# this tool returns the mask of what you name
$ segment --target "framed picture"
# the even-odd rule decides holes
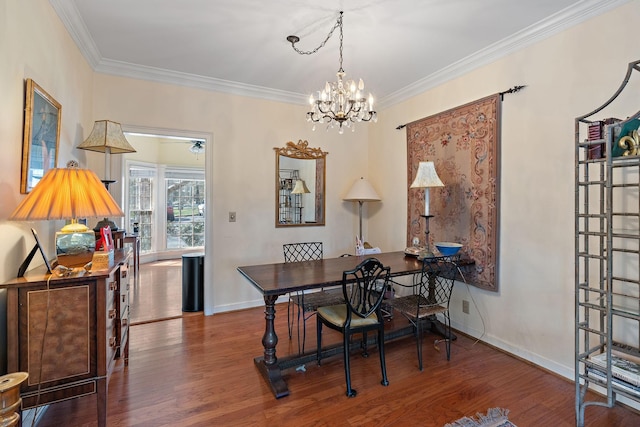
[[[30,192],[48,170],[56,167],[59,147],[59,138],[61,118],[61,105],[31,79],[26,79],[23,151],[21,174],[21,193],[25,194]]]

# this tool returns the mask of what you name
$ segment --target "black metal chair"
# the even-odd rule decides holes
[[[341,289],[325,290],[324,289],[316,292],[305,292],[301,291],[290,294],[288,305],[288,326],[289,338],[292,339],[293,323],[295,316],[294,311],[297,306],[297,322],[298,354],[304,353],[304,349],[306,336],[306,321],[315,314],[318,307],[325,305],[339,304],[343,301]],[[302,242],[302,243],[283,244],[283,251],[285,263],[319,260],[323,258],[323,246],[322,242]],[[302,320],[303,328],[302,339],[300,339],[300,323]]]
[[[451,324],[449,312],[449,305],[453,287],[459,270],[454,257],[433,257],[424,259],[421,274],[415,276],[411,295],[396,297],[390,301],[395,310],[401,313],[414,325],[416,338],[419,367],[420,371],[423,371],[422,352],[422,344],[424,327],[431,322],[438,322],[437,315],[440,314],[444,321],[445,338],[441,340],[436,340],[434,344],[438,350],[437,344],[442,341],[446,343],[447,360],[450,360],[451,340]]]
[[[366,332],[372,330],[376,330],[382,376],[381,384],[385,386],[389,384],[386,371],[384,348],[384,321],[381,311],[381,304],[390,273],[390,267],[384,267],[376,258],[369,258],[362,261],[355,269],[343,272],[342,287],[345,303],[331,306],[319,307],[317,311],[317,361],[320,366],[322,354],[322,326],[325,325],[332,329],[339,331],[343,334],[344,364],[347,390],[345,394],[349,397],[356,397],[357,391],[351,387],[350,366],[350,345],[352,334],[363,333],[363,343],[366,356]]]

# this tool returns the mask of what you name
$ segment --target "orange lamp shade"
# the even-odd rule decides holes
[[[14,220],[74,220],[78,218],[105,216],[125,216],[123,212],[95,173],[87,169],[69,168],[56,168],[49,170],[34,188],[12,213],[9,219]]]

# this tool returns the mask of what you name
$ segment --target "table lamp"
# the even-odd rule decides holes
[[[111,154],[133,153],[137,151],[128,142],[122,131],[120,123],[107,120],[100,120],[95,122],[92,131],[87,139],[78,146],[79,149],[105,153],[105,176],[102,181],[108,191],[110,183],[111,184],[117,181],[110,179]],[[94,231],[98,231],[104,226],[109,225],[113,231],[119,230],[114,222],[105,218],[94,227]]]
[[[380,201],[381,199],[373,187],[368,181],[362,177],[354,182],[352,186],[343,199],[345,201],[357,201],[359,204],[359,237],[364,243],[364,239],[362,233],[362,212],[363,202]]]
[[[431,254],[429,239],[429,220],[432,216],[430,213],[430,194],[429,189],[432,187],[443,187],[444,185],[438,176],[435,169],[433,161],[427,161],[425,162],[420,162],[416,176],[413,182],[410,186],[410,188],[424,188],[425,208],[424,215],[422,215],[425,219],[425,241],[426,253],[427,255]]]
[[[64,168],[50,169],[14,211],[10,216],[10,220],[32,221],[37,220],[71,220],[55,235],[58,264],[68,266],[81,266],[91,261],[95,247],[95,232],[88,229],[86,225],[78,223],[77,218],[83,218],[101,216],[125,216],[122,211],[95,173],[89,170],[77,168],[77,162],[73,161]],[[26,266],[19,270],[26,270]]]

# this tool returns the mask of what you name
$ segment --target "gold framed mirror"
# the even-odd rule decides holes
[[[286,146],[282,148],[274,148],[276,156],[275,183],[275,227],[306,226],[325,226],[325,187],[326,157],[327,153],[318,148],[310,148],[306,140],[299,140],[297,144],[291,141],[287,142]]]

